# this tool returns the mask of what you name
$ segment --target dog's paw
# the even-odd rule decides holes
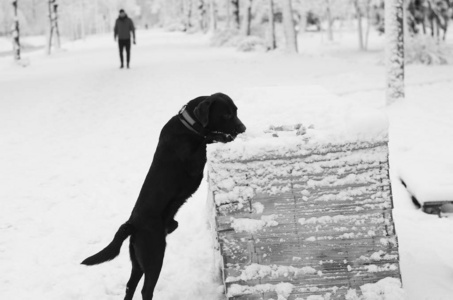
[[[169,222],[166,227],[167,234],[170,234],[175,231],[178,227],[178,222],[176,220],[173,220],[169,221]]]

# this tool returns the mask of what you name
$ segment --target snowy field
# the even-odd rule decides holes
[[[356,104],[384,108],[385,75],[379,51],[382,41],[378,39],[369,53],[354,52],[356,40],[344,38],[342,43],[328,43],[316,36],[309,35],[300,41],[300,50],[307,46],[302,55],[288,57],[282,53],[240,53],[232,49],[209,48],[207,36],[157,31],[142,31],[137,34],[138,45],[133,48],[131,70],[120,70],[115,44],[111,36],[91,37],[85,41],[65,45],[65,50],[48,57],[39,52],[27,54],[31,64],[26,68],[16,67],[7,56],[0,59],[0,299],[28,300],[33,299],[59,300],[64,299],[122,299],[130,270],[126,242],[119,257],[112,262],[90,268],[79,265],[82,260],[107,245],[120,225],[128,218],[152,159],[161,127],[188,101],[198,96],[221,91],[238,100],[239,116],[245,123],[267,118],[273,124],[272,111],[259,108],[260,114],[241,113],[241,95],[246,88],[261,86],[294,86],[317,85],[338,96],[347,105]],[[400,247],[403,284],[409,300],[451,300],[453,293],[453,219],[426,215],[414,207],[407,192],[400,183],[400,175],[422,187],[424,194],[433,196],[438,187],[448,190],[453,183],[453,103],[452,98],[453,70],[451,66],[408,66],[407,71],[407,100],[389,108],[390,130],[391,171],[395,207],[394,214]],[[205,211],[207,187],[204,181],[199,190],[181,210],[177,217],[181,227],[169,237],[164,267],[155,294],[155,300],[221,300],[221,284],[213,265],[212,244]],[[134,299],[142,299],[138,290]]]

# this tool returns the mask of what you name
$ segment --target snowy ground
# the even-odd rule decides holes
[[[208,48],[206,36],[150,31],[138,33],[138,45],[133,48],[132,70],[119,70],[116,46],[111,36],[91,37],[86,41],[66,45],[66,50],[49,57],[36,53],[27,55],[32,63],[26,69],[15,66],[8,57],[0,57],[0,167],[0,299],[121,299],[130,270],[126,242],[119,257],[110,263],[89,268],[79,265],[80,261],[105,246],[122,223],[128,218],[150,164],[161,127],[186,102],[194,97],[221,91],[239,100],[244,88],[259,86],[320,85],[341,98],[346,103],[360,103],[376,107],[383,107],[385,79],[378,42],[369,53],[359,54],[353,50],[353,39],[343,48],[341,43],[328,45],[317,36],[310,36],[300,42],[310,45],[302,56],[287,56],[280,53],[238,53],[231,49]],[[399,175],[405,172],[414,180],[429,177],[431,186],[436,175],[451,176],[453,145],[452,132],[453,128],[451,92],[453,70],[451,66],[409,66],[407,72],[407,101],[391,108],[391,159],[397,233],[399,237],[403,283],[410,300],[450,300],[453,293],[453,219],[442,219],[421,213],[414,208],[407,193],[399,182]],[[177,215],[181,227],[168,238],[168,247],[163,271],[156,292],[155,300],[201,299],[213,300],[218,298],[219,283],[213,265],[210,235],[205,218],[206,183]],[[239,115],[247,125],[247,119],[272,118],[272,111],[267,115],[242,115],[239,102]],[[317,46],[330,47],[331,51],[314,51]],[[137,292],[135,299],[142,299]]]

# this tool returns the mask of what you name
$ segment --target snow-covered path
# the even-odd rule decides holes
[[[196,62],[209,60],[207,49],[201,49],[200,41],[193,42],[183,37],[155,34],[142,35],[141,45],[133,50],[133,70],[119,70],[115,43],[106,37],[90,41],[85,45],[72,45],[71,50],[51,57],[33,57],[31,66],[26,69],[16,69],[6,64],[7,76],[2,72],[0,79],[3,94],[0,112],[2,141],[0,206],[1,215],[0,264],[2,268],[0,279],[0,293],[2,299],[118,299],[122,297],[130,270],[126,245],[117,260],[102,267],[86,268],[79,265],[81,259],[101,249],[112,237],[118,226],[128,218],[152,159],[161,127],[186,102],[199,93],[205,94],[213,91],[210,84],[204,84],[204,77],[211,78],[212,69],[206,69],[206,75],[193,76],[191,71],[201,67]],[[215,299],[216,284],[212,283],[212,252],[203,209],[206,197],[205,185],[180,214],[181,227],[168,241],[167,262],[157,288],[156,299]]]
[[[206,36],[148,31],[138,33],[138,45],[132,49],[132,70],[119,70],[116,46],[111,36],[92,37],[86,41],[66,46],[68,50],[49,57],[38,54],[31,55],[31,65],[24,69],[15,67],[5,58],[0,59],[0,183],[0,299],[30,299],[121,299],[130,270],[126,242],[119,257],[110,263],[89,268],[78,265],[81,260],[99,250],[111,240],[119,225],[128,218],[152,159],[161,127],[183,104],[197,96],[221,91],[235,98],[240,96],[241,89],[254,86],[318,84],[350,101],[361,101],[379,106],[384,85],[384,71],[382,65],[357,63],[351,59],[341,60],[319,55],[286,56],[279,53],[238,53],[231,49],[208,48]],[[395,193],[396,219],[401,245],[403,280],[410,300],[433,300],[450,299],[453,293],[452,220],[426,216],[412,208],[405,192],[398,186]],[[218,282],[213,268],[210,236],[205,217],[206,186],[204,182],[199,190],[177,216],[181,227],[168,238],[168,245],[164,267],[156,292],[155,300],[215,300],[218,296]],[[451,141],[453,105],[444,98],[450,98],[453,75],[450,69],[439,67],[432,69],[415,66],[410,68],[408,76],[408,95],[413,102],[406,108],[396,109],[393,159],[397,164],[408,152],[414,160],[430,151],[429,147],[413,149],[422,136],[443,160],[453,147]],[[272,116],[243,116],[239,107],[239,115],[247,126],[247,118],[268,118],[272,122]],[[423,97],[440,95],[431,101],[438,110],[424,103]],[[418,116],[426,116],[431,126],[416,123]],[[138,291],[134,299],[142,299]],[[431,135],[433,127],[438,134]]]

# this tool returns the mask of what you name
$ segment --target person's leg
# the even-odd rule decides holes
[[[124,46],[124,41],[119,39],[118,38],[119,51],[121,64],[120,68],[123,68],[124,64],[123,52]]]
[[[132,40],[128,39],[125,44],[127,59],[127,68],[129,68],[130,60],[131,43],[131,41]]]

